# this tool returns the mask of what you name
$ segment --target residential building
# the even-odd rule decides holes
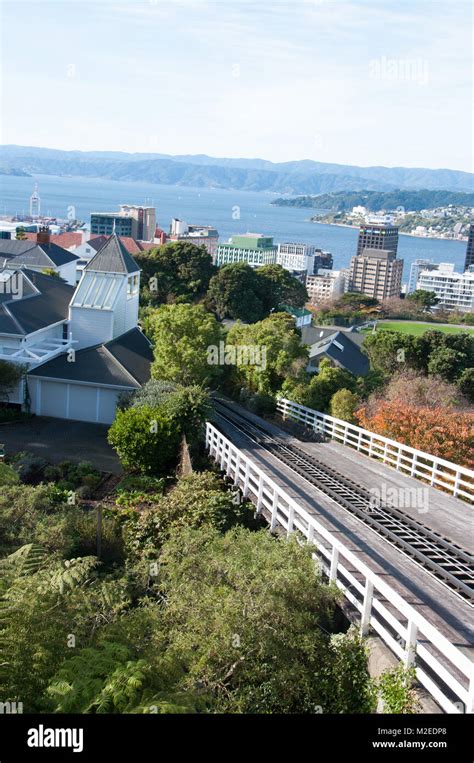
[[[333,300],[343,294],[346,289],[348,275],[346,270],[340,270],[334,271],[329,269],[319,268],[317,275],[309,275],[306,279],[306,288],[308,292],[310,303],[316,305]]]
[[[429,270],[436,269],[437,265],[432,260],[424,259],[417,259],[411,264],[408,285],[406,291],[407,295],[413,292],[417,289],[417,285],[419,274],[422,270]]]
[[[214,257],[214,263],[219,266],[221,265],[239,262],[244,262],[253,267],[258,267],[263,265],[276,263],[277,247],[273,242],[273,237],[265,236],[261,234],[249,233],[231,236],[227,243],[218,243]]]
[[[310,326],[312,321],[312,312],[304,308],[299,308],[284,304],[279,306],[279,311],[285,312],[291,315],[294,319],[296,326],[301,329],[305,326]]]
[[[76,272],[78,257],[73,253],[51,242],[50,235],[46,229],[35,234],[36,240],[12,240],[0,239],[0,267],[10,269],[27,268],[32,271],[54,271],[62,279],[71,285],[76,285]]]
[[[7,266],[0,270],[0,290],[3,296],[0,302],[0,358],[26,367],[25,376],[9,397],[9,402],[29,407],[34,414],[108,424],[113,421],[119,393],[139,389],[149,378],[153,356],[150,343],[137,326],[140,273],[138,266],[117,237],[111,236],[86,266],[78,286],[73,286],[56,277],[40,273],[27,267],[15,268]]]
[[[397,259],[396,252],[392,250],[365,248],[356,256],[352,258],[350,263],[349,290],[353,292],[359,292],[380,300],[400,295],[402,284],[403,260]]]
[[[427,270],[422,270],[419,274],[417,288],[434,292],[439,301],[436,307],[448,310],[457,310],[465,312],[470,312],[474,311],[474,270],[469,270],[463,273],[457,273],[454,269],[454,264],[450,263],[440,263],[435,269]]]
[[[466,256],[465,260],[464,271],[468,271],[469,268],[474,265],[474,223],[469,226],[468,239],[466,251]]]
[[[302,330],[302,343],[309,346],[309,363],[306,370],[311,373],[317,373],[319,369],[319,364],[322,358],[328,359],[337,366],[343,368],[356,376],[363,376],[368,373],[370,366],[368,358],[362,351],[361,346],[365,336],[352,329],[346,330],[333,327],[324,327],[304,326]]]
[[[156,211],[154,207],[146,207],[124,204],[119,207],[119,212],[91,212],[91,233],[99,235],[111,235],[115,233],[120,236],[130,237],[138,240],[153,241],[155,236],[156,224]]]
[[[365,224],[360,226],[356,255],[361,254],[364,249],[372,249],[389,250],[397,254],[399,230],[397,226],[385,224]]]

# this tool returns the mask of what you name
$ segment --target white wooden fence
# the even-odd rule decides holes
[[[371,627],[406,666],[415,665],[418,680],[447,713],[474,713],[474,663],[456,647],[420,614],[280,487],[228,439],[211,424],[206,424],[206,447],[223,472],[241,488],[243,495],[255,504],[257,513],[264,511],[269,519],[272,531],[279,525],[288,534],[296,530],[315,546],[315,555],[330,581],[336,584],[359,613],[361,634],[366,635]]]
[[[336,440],[367,455],[391,466],[400,471],[424,481],[433,486],[449,491],[452,495],[472,503],[474,499],[474,471],[467,468],[411,447],[331,416],[314,410],[284,398],[278,398],[277,408],[284,418],[289,418],[310,427],[316,432]]]

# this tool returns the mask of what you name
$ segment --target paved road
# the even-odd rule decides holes
[[[77,462],[85,460],[90,461],[98,470],[116,473],[120,473],[121,469],[119,461],[114,451],[107,442],[107,434],[108,426],[77,421],[68,421],[56,418],[40,417],[35,417],[29,421],[18,423],[11,423],[0,425],[0,442],[5,444],[5,449],[7,456],[22,450],[26,450],[41,456],[52,463],[57,463],[65,459]]]

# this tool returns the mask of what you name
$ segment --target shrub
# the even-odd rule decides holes
[[[108,441],[116,451],[124,468],[129,471],[145,474],[165,475],[176,463],[180,438],[180,432],[170,419],[160,409],[144,406],[139,408],[131,408],[125,411],[118,411],[114,422],[108,431]]]
[[[47,461],[43,458],[30,453],[25,453],[14,463],[14,467],[18,474],[21,482],[28,484],[38,484],[43,480],[44,476],[45,470],[48,465]]]

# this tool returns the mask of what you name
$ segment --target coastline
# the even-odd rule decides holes
[[[448,238],[444,236],[429,235],[421,236],[414,233],[410,233],[405,231],[399,231],[399,235],[407,236],[418,239],[433,239],[445,241],[454,241],[464,243],[468,241],[468,237],[454,238]],[[346,223],[342,223],[326,222],[310,218],[310,222],[314,224],[329,225],[339,227],[358,229],[361,225],[351,225]]]

